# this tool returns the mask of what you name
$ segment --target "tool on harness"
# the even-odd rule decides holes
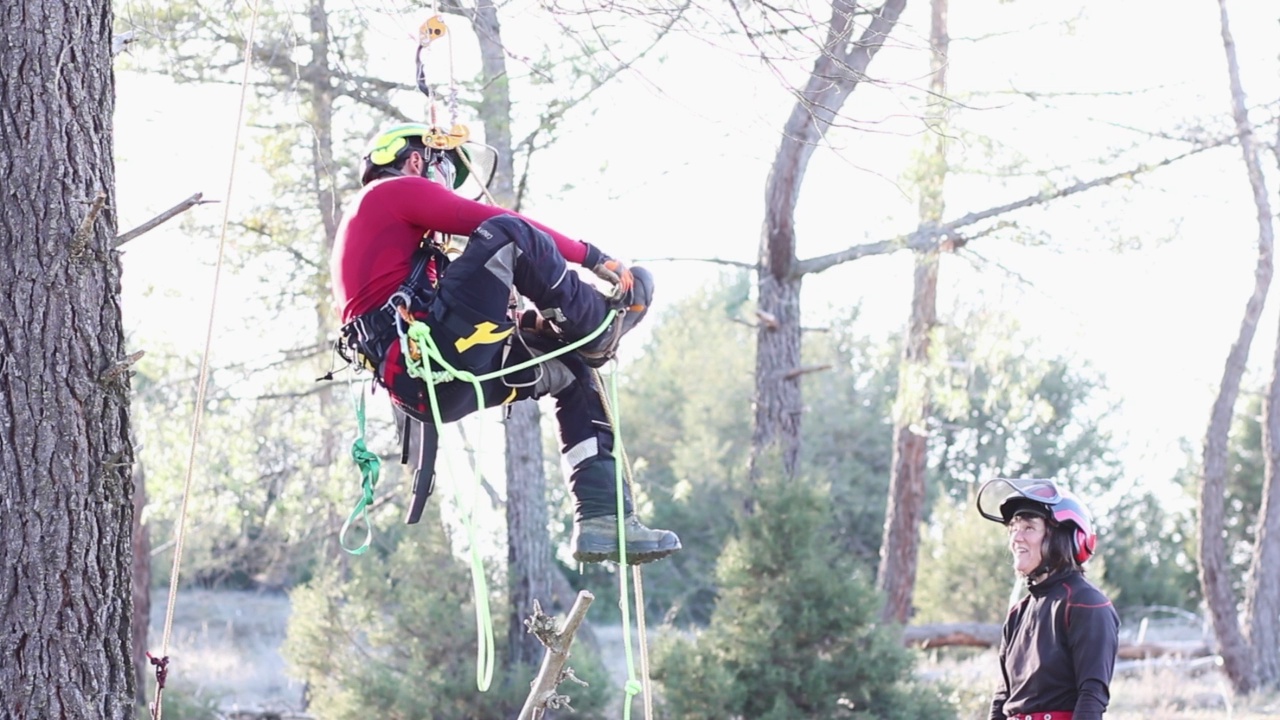
[[[415,462],[413,475],[412,498],[405,522],[410,525],[418,523],[427,501],[434,492],[436,476],[435,468],[439,439],[438,430],[433,423],[426,423],[406,414],[403,432],[402,464],[408,464],[415,437],[417,452],[413,454]]]

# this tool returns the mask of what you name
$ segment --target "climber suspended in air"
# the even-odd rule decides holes
[[[411,369],[421,349],[405,341],[407,324],[424,323],[439,357],[453,368],[477,375],[490,375],[596,334],[574,351],[481,383],[484,408],[550,395],[555,398],[560,440],[575,506],[571,549],[580,563],[620,559],[614,429],[593,370],[615,356],[621,338],[643,318],[653,298],[654,280],[644,267],[631,268],[589,243],[579,241],[512,211],[468,199],[456,193],[470,175],[492,172],[473,160],[480,148],[425,124],[398,124],[379,131],[362,154],[361,189],[347,208],[337,234],[331,259],[332,292],[342,319],[344,342],[388,391],[395,406],[418,423],[419,445],[428,483],[434,456],[434,416],[450,423],[480,409],[472,384],[445,377],[419,377]],[[638,564],[663,558],[682,548],[676,533],[645,527],[634,514],[629,486],[623,485],[623,531],[627,563]],[[608,297],[568,268],[570,262],[582,265],[612,285],[614,293]],[[462,253],[451,259],[442,249],[449,235],[467,237]],[[513,289],[538,307],[512,318]],[[419,513],[425,495],[417,489]]]

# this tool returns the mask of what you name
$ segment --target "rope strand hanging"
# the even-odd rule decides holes
[[[189,453],[175,538],[174,556],[160,652],[158,656],[147,655],[155,669],[157,684],[151,714],[153,720],[161,720],[163,712],[162,699],[170,659],[168,655],[178,588],[196,454],[208,381],[209,357],[212,345],[218,295],[224,258],[241,131],[244,125],[244,119],[260,5],[260,0],[254,0],[243,56],[244,70],[240,85],[240,95],[221,225],[204,348],[202,355],[193,416]]]

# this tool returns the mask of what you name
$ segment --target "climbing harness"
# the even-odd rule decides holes
[[[442,421],[436,386],[448,382],[469,382],[474,389],[477,408],[485,408],[483,382],[512,375],[581,348],[605,333],[628,308],[611,306],[600,326],[584,337],[507,367],[511,338],[525,339],[518,330],[552,328],[564,317],[553,310],[531,317],[521,314],[516,293],[510,308],[514,324],[498,370],[480,375],[453,366],[444,358],[428,325],[418,316],[422,310],[454,332],[454,323],[473,324],[455,315],[460,306],[433,287],[423,287],[428,249],[439,248],[429,237],[415,259],[409,279],[382,307],[357,318],[342,328],[339,353],[352,365],[372,370],[376,383],[383,383],[379,367],[392,343],[398,343],[407,374],[425,384],[431,423],[407,413],[403,428],[401,461],[406,464],[415,445],[413,492],[406,523],[417,523],[435,486],[435,466]],[[426,81],[424,56],[440,38],[452,38],[439,14],[433,14],[420,28],[415,58],[417,87],[428,98],[430,122],[422,140],[429,149],[459,161],[467,174],[476,178],[489,203],[498,205],[488,190],[486,178],[463,147],[471,137],[468,128],[457,121],[457,89],[453,74],[450,39],[449,130],[442,129],[437,118],[438,95]],[[477,629],[477,688],[483,693],[491,684],[495,661],[494,640],[486,578],[474,528],[475,499],[483,481],[477,464],[471,502],[464,504],[459,483],[452,483],[454,501],[462,516],[468,540]],[[372,541],[372,525],[368,516],[379,474],[379,460],[364,444],[364,392],[356,404],[358,432],[351,454],[361,473],[361,497],[343,525],[338,539],[343,550],[356,555],[366,552]],[[636,679],[631,647],[629,612],[625,600],[622,605],[625,648],[628,666],[624,718],[630,719],[631,698],[643,691],[646,717],[651,717],[651,699],[647,686]],[[619,427],[612,417],[618,505],[619,568],[627,567],[623,503],[624,459]],[[645,643],[642,584],[639,566],[632,566],[641,643]],[[606,396],[597,373],[597,385],[608,414],[616,404],[616,376],[611,376],[610,395]],[[353,549],[345,541],[349,529],[355,524],[364,523],[365,539]],[[622,599],[629,597],[626,572],[619,572]],[[648,677],[647,651],[642,645],[641,660],[644,677]],[[444,269],[437,266],[436,279]]]

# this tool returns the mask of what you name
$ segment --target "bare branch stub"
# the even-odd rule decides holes
[[[99,377],[99,382],[103,384],[109,383],[117,379],[139,360],[145,355],[145,351],[139,350],[124,357],[114,362],[103,371]]]
[[[557,641],[557,631],[555,619],[544,613],[538,600],[534,599],[533,615],[525,619],[524,623],[530,633],[534,635],[547,649],[554,649]]]
[[[90,206],[80,225],[73,235],[70,245],[70,254],[72,258],[78,258],[84,255],[88,248],[89,241],[91,237],[94,223],[105,205],[106,197],[106,192],[99,192],[95,198],[90,202]]]

